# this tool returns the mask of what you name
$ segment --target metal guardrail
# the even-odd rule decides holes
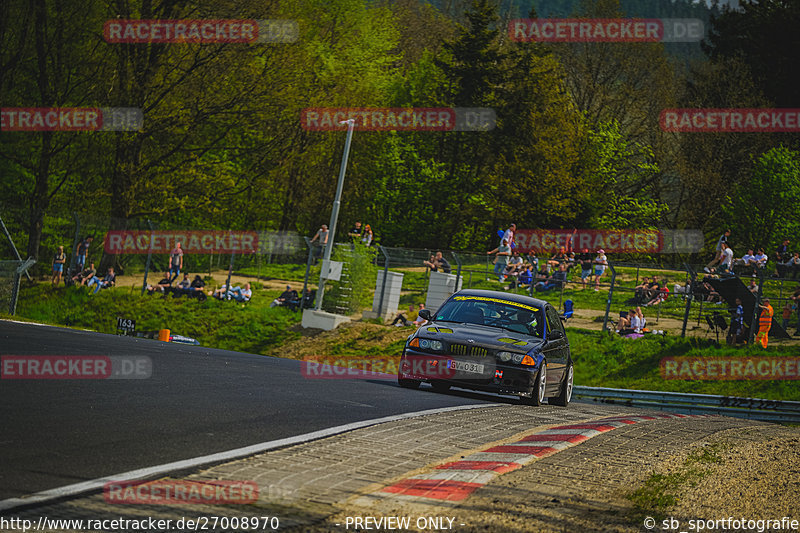
[[[577,398],[590,399],[596,402],[667,410],[691,414],[713,414],[764,421],[787,423],[800,423],[800,402],[723,396],[716,395],[621,389],[575,386],[572,394]]]

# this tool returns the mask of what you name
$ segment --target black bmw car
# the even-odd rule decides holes
[[[539,406],[547,397],[550,404],[566,406],[571,399],[573,384],[573,367],[568,340],[558,313],[554,307],[545,301],[518,294],[483,290],[462,290],[452,296],[432,315],[427,309],[420,312],[420,316],[430,321],[409,337],[404,348],[398,374],[399,385],[415,389],[423,382],[428,382],[437,390],[444,391],[452,386],[490,392],[517,395],[526,403]]]

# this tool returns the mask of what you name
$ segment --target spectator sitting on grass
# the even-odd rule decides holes
[[[211,291],[208,292],[208,295],[220,300],[223,300],[228,291],[227,290],[227,286],[226,284],[222,284],[217,290]]]
[[[81,285],[89,286],[100,281],[96,274],[97,272],[94,263],[90,263],[90,267],[82,272],[80,280]]]
[[[703,270],[707,273],[712,273],[712,267],[718,264],[722,261],[723,257],[723,250],[722,245],[726,243],[731,234],[731,230],[727,229],[720,237],[716,246],[715,251],[715,255],[711,262],[706,265]]]
[[[552,267],[556,267],[560,264],[566,262],[567,260],[566,248],[562,246],[548,261],[548,264]]]
[[[758,290],[758,285],[756,280],[755,279],[751,279],[750,283],[747,287],[747,288],[751,293],[756,294],[757,294]]]
[[[418,314],[414,321],[412,322],[415,326],[420,327],[425,325],[429,322],[418,315],[420,314]],[[421,303],[420,304],[420,313],[424,308],[425,310],[425,304]]]
[[[663,284],[658,291],[658,293],[647,303],[643,305],[647,306],[657,305],[659,304],[667,299],[669,295],[669,290],[666,279],[664,279]]]
[[[412,322],[407,319],[402,313],[398,313],[390,325],[392,326],[400,327],[405,326],[413,326]],[[410,317],[414,315],[414,305],[410,303],[408,312]]]
[[[733,257],[734,253],[731,247],[726,243],[721,243],[722,251],[722,257],[720,265],[715,269],[713,271],[721,275],[730,273],[732,268],[733,262]]]
[[[270,306],[271,308],[279,306],[283,306],[287,305],[298,298],[297,292],[293,290],[290,285],[286,285],[286,289],[275,299],[271,302]]]
[[[525,287],[530,286],[533,281],[533,274],[532,265],[528,263],[524,267],[523,269],[516,278],[516,286],[521,287]],[[513,287],[509,286],[509,290]]]
[[[779,277],[783,278],[786,274],[787,264],[791,256],[790,256],[788,247],[790,240],[785,238],[780,245],[776,249],[774,256],[773,256],[776,264],[776,268],[773,277]]]
[[[757,268],[765,268],[768,261],[768,257],[765,253],[764,248],[759,248],[756,253],[754,257],[756,261]]]
[[[95,294],[101,289],[105,289],[110,288],[115,284],[115,275],[113,267],[109,267],[107,273],[101,281],[95,275],[92,279],[86,286],[90,286],[93,282],[97,285],[92,293]]]
[[[534,288],[538,292],[545,292],[556,288],[560,288],[567,278],[566,266],[565,262],[558,265],[558,270],[548,280],[537,283]]]
[[[170,273],[166,271],[163,278],[155,285],[147,285],[147,294],[151,295],[156,292],[159,292],[166,295],[167,292],[172,289],[171,285],[172,283]]]
[[[197,297],[204,301],[205,298],[205,294],[203,290],[205,283],[199,275],[196,275],[194,280],[190,282],[189,279],[189,273],[184,273],[183,280],[178,285],[178,286],[172,289],[173,297],[177,298],[183,295],[187,295],[189,297]]]
[[[643,300],[647,299],[646,297],[646,293],[650,288],[649,286],[650,282],[648,277],[643,277],[640,284],[634,287],[634,297],[639,300]]]
[[[438,251],[433,255],[432,255],[429,261],[423,261],[423,264],[429,267],[433,271],[440,271],[446,273],[451,273],[451,267],[448,261],[444,259],[442,251]]]
[[[190,296],[195,296],[203,300],[205,299],[205,294],[203,290],[205,286],[205,281],[198,275],[196,275],[190,286]]]
[[[246,302],[250,300],[252,295],[251,287],[249,282],[246,282],[243,290],[241,287],[234,287],[229,290],[226,295],[228,300],[234,299],[239,302]]]
[[[758,262],[753,254],[753,249],[748,249],[747,253],[740,259],[736,259],[734,262],[735,265],[742,265],[743,269],[742,270],[743,275],[751,271],[754,276],[758,266]]]

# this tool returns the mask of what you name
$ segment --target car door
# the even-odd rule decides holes
[[[548,362],[547,369],[547,386],[548,392],[557,392],[559,385],[562,381],[566,366],[569,351],[568,344],[562,322],[554,307],[548,305],[545,311],[547,323],[547,336],[544,348],[544,352]]]

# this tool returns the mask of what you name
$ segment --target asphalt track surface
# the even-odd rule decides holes
[[[81,355],[148,356],[152,361],[153,375],[147,379],[60,380],[54,379],[0,380],[0,458],[0,500],[7,499],[127,471],[215,453],[349,423],[403,413],[450,406],[499,402],[496,396],[467,393],[445,395],[402,389],[390,380],[307,379],[301,374],[299,361],[46,326],[0,321],[0,355]]]

